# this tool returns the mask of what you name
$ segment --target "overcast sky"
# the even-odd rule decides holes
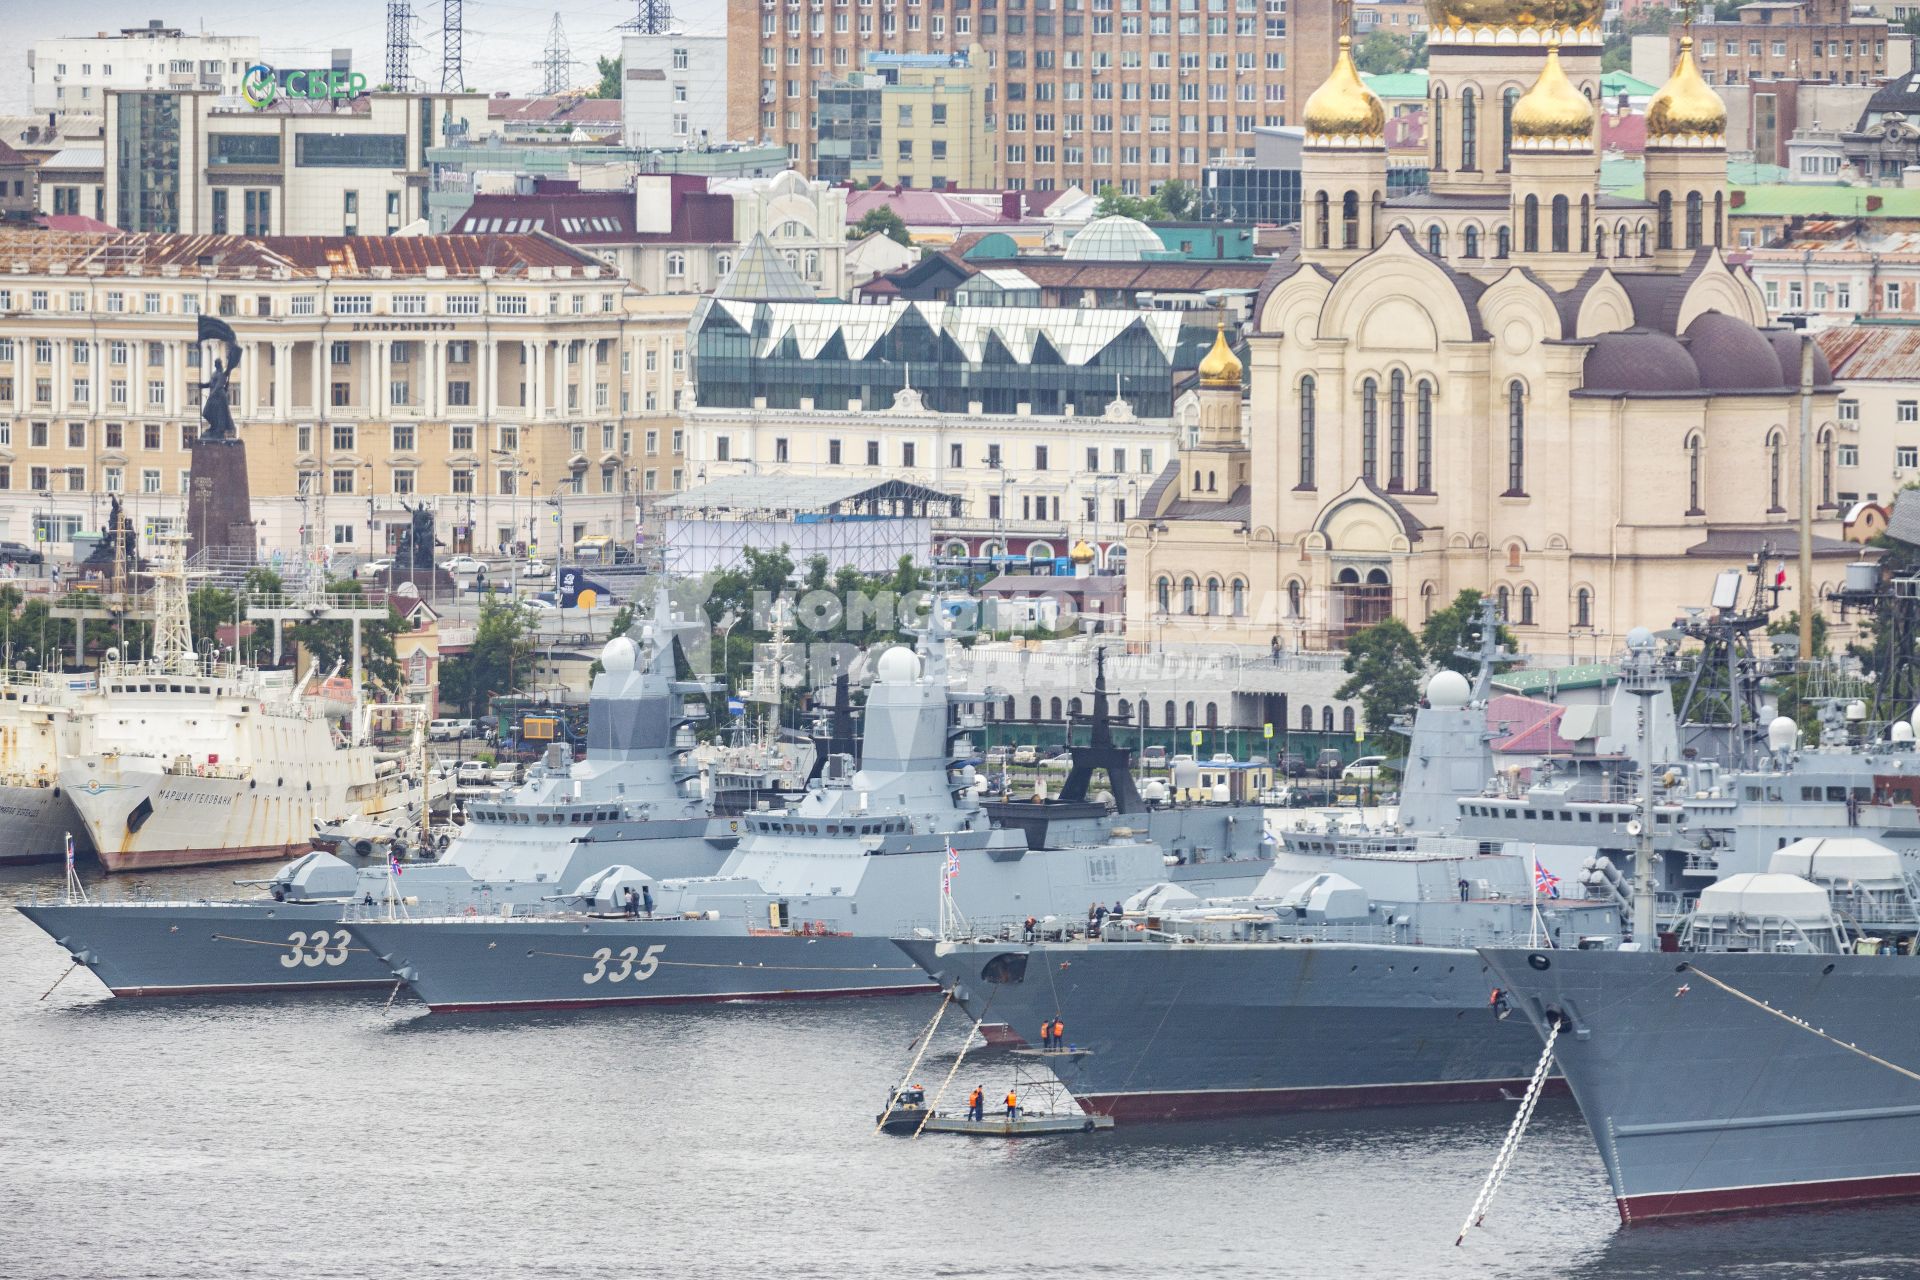
[[[28,102],[26,51],[36,39],[142,26],[155,17],[180,28],[218,34],[259,35],[265,50],[352,47],[354,67],[375,78],[384,70],[386,0],[142,0],[63,0],[55,5],[26,0],[0,0],[0,111],[23,112]],[[541,73],[535,64],[545,46],[556,11],[560,15],[580,84],[596,82],[595,58],[618,54],[618,25],[635,16],[636,0],[464,0],[464,51],[468,83],[475,89],[524,93],[538,89]],[[439,86],[441,0],[412,0],[416,18],[412,72]],[[721,30],[725,0],[674,0],[674,8],[689,30]]]

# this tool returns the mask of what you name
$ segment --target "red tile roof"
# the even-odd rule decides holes
[[[488,120],[523,123],[596,124],[618,125],[621,121],[621,101],[617,98],[595,98],[572,95],[559,95],[531,98],[494,97],[487,101]]]
[[[1820,351],[1826,356],[1836,380],[1912,380],[1920,376],[1920,329],[1894,325],[1846,325],[1830,327],[1817,333],[1815,339]]]
[[[883,207],[891,208],[910,226],[1000,226],[1019,225],[1020,217],[1007,215],[1002,209],[990,209],[975,201],[962,199],[943,191],[910,188],[896,191],[889,187],[849,192],[846,215],[849,225],[857,224],[868,211]]]
[[[109,274],[151,272],[170,265],[194,271],[210,266],[218,277],[232,278],[246,267],[263,274],[282,268],[297,277],[312,275],[319,267],[330,267],[334,278],[368,277],[374,268],[385,267],[400,276],[421,275],[430,267],[443,267],[451,278],[476,276],[481,267],[492,267],[498,276],[521,276],[534,267],[606,268],[596,257],[545,235],[461,235],[368,237],[257,237],[115,232],[99,234],[57,229],[0,232],[0,273],[20,263],[30,272],[43,272],[58,264],[73,272],[100,265]]]
[[[0,166],[12,167],[25,165],[30,163],[27,158],[3,140],[0,140]]]
[[[698,244],[714,245],[735,243],[733,197],[706,190],[706,178],[695,175],[672,176],[670,228],[664,231],[636,231],[636,204],[632,191],[581,191],[575,182],[544,181],[535,193],[524,195],[480,195],[452,228],[454,232],[493,234],[514,231],[540,231],[574,245]]]

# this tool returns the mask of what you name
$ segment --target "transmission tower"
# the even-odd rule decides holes
[[[567,89],[572,61],[563,28],[560,14],[556,11],[543,57],[536,65],[542,69],[543,77],[542,95],[551,96],[562,93]]]
[[[403,92],[412,89],[409,65],[412,42],[411,33],[414,14],[409,0],[387,0],[387,34],[385,72],[386,83],[394,90]]]
[[[621,25],[620,30],[643,35],[668,34],[672,23],[672,14],[669,0],[637,0],[637,13],[635,18]]]
[[[463,52],[462,48],[463,28],[463,0],[442,0],[442,59],[440,88],[444,92],[456,92],[464,89]]]

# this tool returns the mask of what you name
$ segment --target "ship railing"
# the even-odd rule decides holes
[[[162,772],[168,776],[231,779],[243,779],[251,775],[251,768],[218,763],[210,763],[183,758],[174,758],[163,763]]]
[[[1174,945],[1204,942],[1229,942],[1262,944],[1341,943],[1361,945],[1424,946],[1467,950],[1486,945],[1512,945],[1525,936],[1494,928],[1422,928],[1286,920],[1252,907],[1240,912],[1226,907],[1215,920],[1168,920],[1156,914],[1108,916],[1099,931],[1089,931],[1085,919],[1040,921],[1029,935],[1024,918],[970,919],[965,935],[946,940],[1019,945],[1031,942],[1085,942],[1104,945]],[[894,935],[904,939],[937,939],[943,936],[936,923],[912,922]]]

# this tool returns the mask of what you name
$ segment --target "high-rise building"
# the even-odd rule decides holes
[[[882,0],[728,0],[728,124],[732,136],[778,142],[805,173],[817,171],[822,87],[859,71],[868,53],[958,53],[978,47],[986,60],[986,124],[994,132],[994,184],[1016,189],[1096,188],[1109,183],[1140,194],[1173,177],[1196,181],[1205,165],[1252,153],[1256,127],[1285,125],[1331,65],[1337,25],[1332,4],[1292,6],[1283,0]]]
[[[1845,84],[1867,84],[1888,76],[1888,20],[1877,16],[1855,16],[1850,0],[1788,0],[1742,5],[1733,20],[1697,23],[1690,29],[1703,81],[1709,84],[1734,85],[1763,80],[1823,80]],[[1669,35],[1671,53],[1675,58],[1689,30],[1675,23]]]
[[[259,37],[192,34],[156,19],[143,26],[81,36],[36,40],[28,55],[31,80],[31,107],[36,114],[100,114],[108,90],[202,89],[237,95],[249,67],[261,61]]]
[[[622,107],[625,146],[660,149],[710,145],[743,135],[729,133],[728,50],[726,35],[699,35],[676,31],[657,34],[628,34],[622,41]]]
[[[869,54],[864,71],[821,87],[817,109],[818,146],[812,175],[829,182],[880,183],[924,188],[985,187],[994,183],[994,136],[985,124],[991,112],[986,100],[989,80],[984,57],[977,49],[971,54]]]

